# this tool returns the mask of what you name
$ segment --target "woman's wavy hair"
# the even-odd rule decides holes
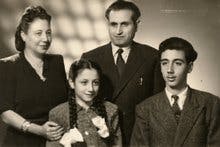
[[[51,16],[47,13],[45,9],[40,6],[30,6],[26,8],[24,13],[22,15],[18,24],[17,29],[16,27],[15,38],[15,46],[18,51],[23,51],[25,48],[25,43],[22,38],[21,36],[21,32],[27,33],[28,30],[31,23],[37,18],[44,19],[48,21],[50,24],[51,18]]]
[[[69,72],[69,79],[73,81],[74,82],[77,76],[85,69],[95,69],[97,72],[100,80],[100,84],[101,86],[102,72],[102,71],[99,65],[92,61],[84,59],[82,59],[75,61],[71,66]],[[75,98],[75,94],[74,89],[70,88],[69,95],[69,103],[70,121],[70,128],[78,127],[77,126],[77,108]],[[92,104],[91,107],[98,115],[104,118],[108,128],[109,128],[109,126],[106,109],[104,105],[104,100],[103,98],[99,96],[99,92],[98,94],[94,99]],[[110,143],[111,135],[110,133],[110,137],[109,137],[103,140],[107,142],[105,143]]]

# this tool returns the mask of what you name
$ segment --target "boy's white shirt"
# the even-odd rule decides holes
[[[187,96],[188,88],[189,90],[188,86],[180,93],[176,95],[179,97],[179,98],[177,102],[180,108],[180,110],[183,110],[183,107]],[[173,105],[174,101],[174,100],[175,99],[171,98],[173,94],[166,89],[168,88],[165,88],[165,91],[171,106]]]

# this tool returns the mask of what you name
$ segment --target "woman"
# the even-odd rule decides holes
[[[47,142],[47,146],[55,147],[55,146],[59,147],[60,146],[70,147],[71,145],[80,146],[99,146],[103,147],[108,146],[121,146],[121,135],[120,128],[118,122],[118,110],[116,105],[106,101],[102,98],[98,96],[99,89],[101,76],[102,74],[99,66],[92,62],[82,59],[73,63],[70,68],[69,81],[71,88],[69,95],[69,101],[65,103],[59,105],[50,111],[49,115],[49,119],[63,126],[67,132],[63,136],[59,142]]]
[[[39,6],[35,7],[28,7],[22,16],[15,34],[15,44],[16,48],[20,53],[0,60],[0,90],[1,88],[0,97],[0,110],[1,118],[8,126],[4,141],[2,146],[7,147],[7,146],[14,147],[41,147],[45,146],[46,140],[56,140],[60,138],[63,133],[63,128],[56,123],[48,121],[48,113],[51,108],[67,100],[67,85],[63,61],[62,57],[57,55],[48,55],[46,53],[51,43],[51,29],[50,25],[51,17],[42,7]]]

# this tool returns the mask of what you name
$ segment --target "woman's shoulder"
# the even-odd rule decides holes
[[[21,62],[22,64],[21,60],[22,62],[21,58],[21,54],[19,53],[15,54],[14,55],[3,58],[0,59],[0,68],[2,73],[0,73],[6,76],[10,76],[11,77],[12,75],[16,75],[17,74],[17,70],[21,69],[20,68],[21,63],[20,65]]]
[[[63,60],[63,56],[58,54],[45,54],[45,58],[48,60]]]
[[[19,61],[21,57],[21,55],[22,54],[19,53],[6,57],[0,59],[0,63],[2,64],[3,63],[8,64],[12,63],[11,64],[15,63]]]
[[[54,54],[46,54],[44,57],[45,62],[46,60],[46,66],[47,64],[52,68],[49,68],[55,70],[59,72],[61,67],[63,70],[64,66],[64,62],[63,57],[62,55]]]

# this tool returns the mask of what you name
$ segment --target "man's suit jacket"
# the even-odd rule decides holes
[[[164,88],[164,82],[162,78],[161,73],[158,67],[158,62],[157,50],[149,46],[133,42],[131,46],[131,50],[126,64],[124,72],[121,79],[119,78],[117,70],[112,53],[112,48],[110,43],[83,54],[82,57],[83,58],[89,59],[99,64],[101,67],[104,74],[100,92],[103,97],[112,102],[118,105],[119,109],[121,112],[121,122],[122,126],[121,127],[123,135],[124,144],[128,144],[130,140],[131,135],[135,117],[135,106],[140,102],[146,98],[160,91]]]
[[[166,95],[165,91],[153,96],[139,104],[136,109],[136,120],[133,131],[131,141],[132,146],[144,146],[157,147],[161,146],[166,147],[201,147],[205,146],[214,147],[220,147],[220,102],[219,98],[209,93],[191,89],[188,91],[188,95],[185,101],[178,125],[177,124],[168,99]]]

